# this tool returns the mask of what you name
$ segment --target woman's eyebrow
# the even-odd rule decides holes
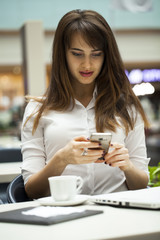
[[[71,50],[83,51],[82,52],[84,51],[81,49],[75,48],[71,48]]]
[[[83,50],[78,48],[72,48],[69,50],[75,50],[83,52]],[[91,52],[102,51],[101,49],[94,49],[92,50],[91,51]]]
[[[92,52],[101,51],[103,50],[101,49],[93,49]]]

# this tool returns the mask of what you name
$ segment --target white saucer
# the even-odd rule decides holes
[[[49,197],[41,198],[37,200],[41,205],[54,206],[70,206],[79,205],[85,202],[88,198],[88,196],[86,195],[77,195],[73,200],[63,201],[55,201],[51,196]]]

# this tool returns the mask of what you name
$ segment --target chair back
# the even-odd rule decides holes
[[[0,161],[1,163],[12,162],[22,162],[22,158],[21,149],[19,148],[0,148]]]
[[[18,175],[17,177],[13,179],[11,183],[8,185],[7,190],[7,199],[8,203],[15,203],[20,202],[31,201],[31,199],[29,199],[25,191],[23,177],[22,179],[22,175]]]

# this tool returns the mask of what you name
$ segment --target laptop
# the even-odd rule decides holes
[[[106,194],[96,195],[92,196],[89,200],[94,203],[106,205],[109,205],[123,207],[139,208],[154,209],[160,209],[160,187],[151,187],[153,188],[149,188],[137,190],[131,190],[120,192],[110,193]]]

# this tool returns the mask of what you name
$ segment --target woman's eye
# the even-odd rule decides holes
[[[92,56],[94,57],[98,57],[102,55],[102,52],[98,52],[100,53],[93,53]]]
[[[81,53],[73,52],[71,53],[75,56],[78,56],[79,57],[83,55]]]

